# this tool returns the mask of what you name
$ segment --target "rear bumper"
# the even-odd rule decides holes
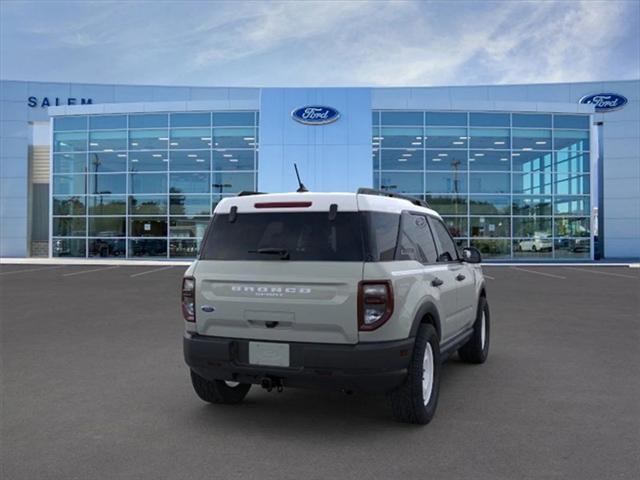
[[[399,341],[368,343],[353,345],[301,343],[290,343],[290,367],[277,367],[249,364],[249,340],[214,337],[186,333],[183,342],[185,360],[189,367],[201,376],[208,379],[230,380],[246,383],[258,384],[266,377],[279,380],[284,386],[299,387],[323,387],[333,389],[352,391],[386,392],[400,385],[405,379],[414,344],[414,337]]]

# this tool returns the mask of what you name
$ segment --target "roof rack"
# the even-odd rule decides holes
[[[265,192],[247,191],[242,191],[235,195],[239,197],[243,196],[262,195],[267,193]]]
[[[357,190],[357,194],[375,195],[406,200],[417,206],[428,208],[430,208],[427,202],[423,200],[413,197],[396,193],[385,191],[368,188],[360,188]]]

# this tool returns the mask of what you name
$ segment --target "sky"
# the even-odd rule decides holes
[[[0,0],[0,79],[106,83],[225,86],[350,86],[461,85],[635,79],[640,78],[640,0],[482,1],[232,1],[80,1],[76,2]]]

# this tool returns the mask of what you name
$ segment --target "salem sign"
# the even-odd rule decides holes
[[[85,98],[69,97],[65,98],[53,97],[43,97],[29,96],[28,99],[28,106],[32,108],[41,107],[39,108],[44,108],[52,106],[71,105],[82,105],[93,104],[92,98]]]

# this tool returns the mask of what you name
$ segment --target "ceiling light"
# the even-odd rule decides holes
[[[201,158],[197,158],[196,161],[197,162],[201,163],[205,161],[205,160]]]
[[[516,157],[514,156],[520,156],[520,153],[512,153],[512,156]]]
[[[163,141],[167,141],[170,139],[167,137],[158,137],[158,140]]]
[[[415,148],[407,148],[406,151],[410,152],[414,152],[418,150]]]
[[[162,156],[162,154],[153,154],[152,157],[157,158],[161,158]]]
[[[204,141],[210,141],[213,139],[210,137],[201,137],[201,140]]]
[[[452,143],[455,145],[462,145],[465,143],[462,141],[453,141]]]
[[[482,157],[486,155],[483,153],[475,153],[474,156],[478,157]]]
[[[134,146],[138,146],[138,143],[136,142],[131,142],[131,145]]]
[[[228,158],[230,158],[234,156],[231,154],[223,154],[223,157]]]
[[[178,142],[171,142],[170,145],[173,146],[177,146],[178,144]]]
[[[421,142],[411,142],[412,145],[421,145]]]
[[[500,158],[500,161],[507,161],[510,159],[506,158]]]
[[[441,157],[445,157],[449,155],[446,153],[439,153],[438,156]]]
[[[432,162],[439,162],[442,160],[439,158],[432,158]]]
[[[413,155],[410,153],[405,153],[401,155],[404,157],[410,157]]]
[[[529,151],[534,150],[530,147],[525,147],[521,149],[524,151]]]
[[[162,160],[163,162],[167,162],[170,161],[166,158],[163,158]]]
[[[473,162],[476,160],[473,158],[469,158],[469,160],[468,158],[469,162]]]
[[[373,140],[381,140],[381,137],[377,136],[373,136]]]
[[[506,143],[503,141],[494,141],[494,144],[497,145],[503,145]]]
[[[232,158],[228,160],[230,161],[228,162],[237,163],[238,161],[238,159]]]
[[[112,152],[115,150],[111,149],[105,149],[102,151],[107,152]]]
[[[118,154],[117,156],[121,158],[123,158],[127,156],[126,154]]]
[[[131,162],[134,163],[138,162],[138,159],[130,159]]]
[[[462,140],[466,140],[470,137],[464,136],[460,136],[459,139]]]
[[[247,141],[251,141],[255,140],[255,137],[243,137],[243,140]]]
[[[88,145],[93,146],[98,146],[99,144],[94,142],[90,142],[90,144]]]
[[[544,145],[548,142],[544,141],[536,141],[535,143],[538,145]]]
[[[188,154],[187,156],[190,158],[197,158],[197,154]]]
[[[423,137],[419,136],[414,137],[418,140],[422,140],[422,138]]]
[[[398,158],[397,161],[400,162],[407,162],[407,159],[405,158]]]

